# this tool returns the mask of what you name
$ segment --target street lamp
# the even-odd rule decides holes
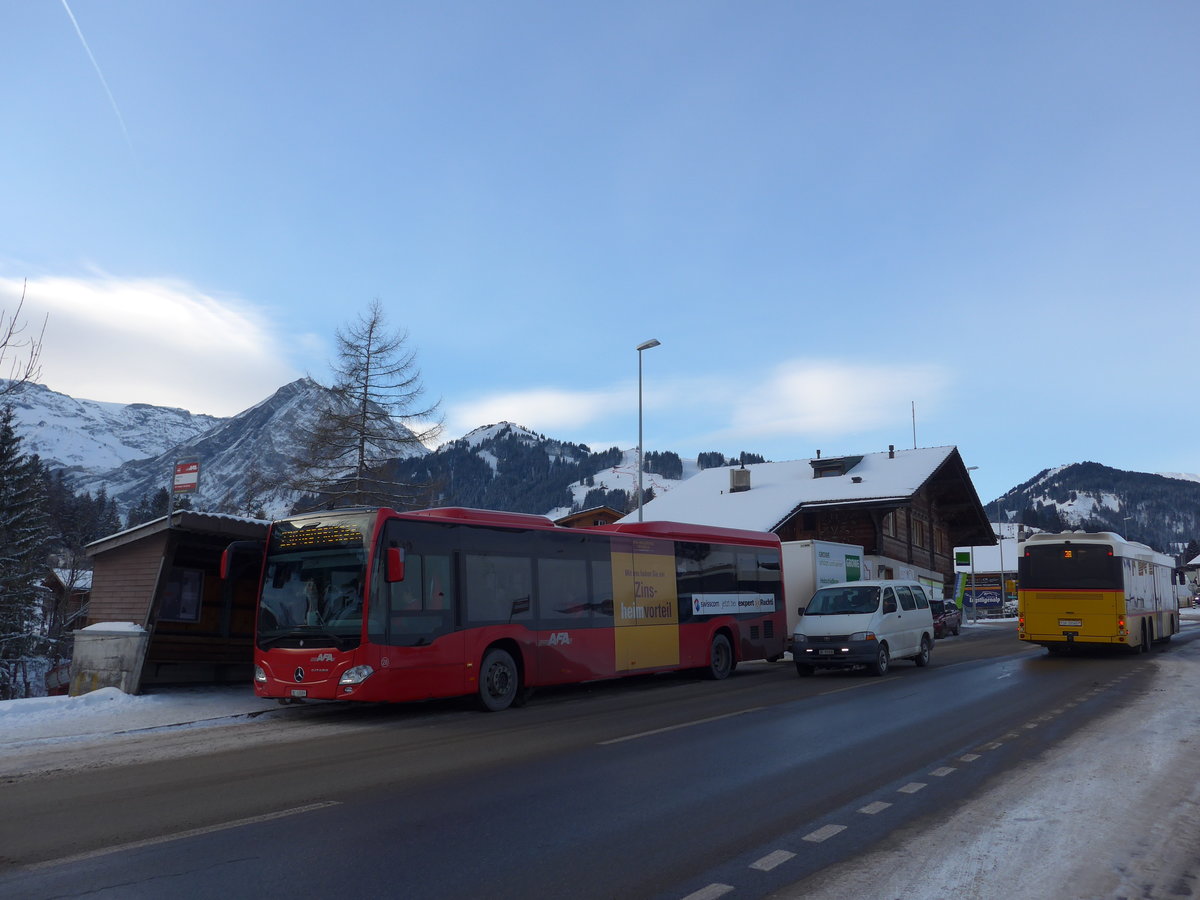
[[[657,339],[651,339],[637,345],[638,357],[638,447],[637,461],[638,473],[637,496],[638,521],[643,521],[643,436],[642,413],[642,352],[661,345]]]
[[[972,608],[972,620],[974,624],[978,623],[977,601],[975,571],[974,546],[971,546],[970,550],[971,562],[971,573],[970,577]],[[967,468],[968,472],[977,470],[978,466],[972,466]],[[985,518],[987,517],[985,509]]]

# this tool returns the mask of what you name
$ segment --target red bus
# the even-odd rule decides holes
[[[682,669],[700,669],[713,679],[725,679],[740,660],[781,658],[785,648],[786,628],[779,539],[772,534],[660,522],[620,524],[584,529],[561,528],[542,516],[446,507],[402,513],[385,508],[323,511],[276,521],[270,528],[262,561],[255,640],[254,685],[258,696],[397,702],[475,694],[488,711],[521,703],[533,687]]]

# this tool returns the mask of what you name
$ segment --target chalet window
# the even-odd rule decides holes
[[[949,551],[946,531],[942,528],[935,528],[934,531],[935,552],[940,555],[947,555]]]
[[[928,547],[927,536],[927,523],[915,519],[911,522],[912,542],[915,547],[924,548]]]
[[[890,537],[896,537],[896,531],[895,512],[890,512],[884,516],[883,523],[883,534]]]

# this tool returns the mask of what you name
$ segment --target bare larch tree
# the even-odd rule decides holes
[[[388,473],[387,461],[420,452],[441,433],[437,402],[426,405],[422,400],[424,392],[414,350],[405,331],[389,329],[381,302],[377,300],[350,325],[336,331],[337,355],[333,368],[335,380],[328,403],[315,419],[298,462],[302,489],[317,496],[320,505],[378,505],[409,506],[420,493],[420,486],[396,481]]]

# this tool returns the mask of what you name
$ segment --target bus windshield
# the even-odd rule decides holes
[[[1076,543],[1065,544],[1028,546],[1019,562],[1019,581],[1022,589],[1041,589],[1123,590],[1122,559],[1113,555],[1111,548],[1105,545]]]
[[[293,520],[277,524],[271,535],[258,614],[257,641],[259,647],[333,646],[343,650],[359,645],[362,628],[366,555],[371,523],[369,518],[361,516],[350,518],[343,516]]]

